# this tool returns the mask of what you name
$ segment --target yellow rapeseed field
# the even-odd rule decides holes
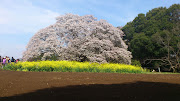
[[[85,62],[67,61],[40,61],[38,62],[19,62],[14,64],[10,64],[4,67],[4,69],[8,70],[23,71],[47,71],[64,72],[101,72],[118,73],[139,73],[143,72],[143,69],[141,67],[130,65],[123,64],[107,63],[101,64],[97,63]]]

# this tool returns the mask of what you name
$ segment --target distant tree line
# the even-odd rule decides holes
[[[123,28],[121,28],[125,35],[123,38],[126,42],[126,43],[129,47],[127,48],[132,52],[133,58],[133,60],[140,61],[141,65],[144,67],[152,67],[161,68],[162,71],[171,71],[175,72],[179,71],[180,67],[179,63],[180,61],[179,59],[180,55],[180,4],[175,4],[168,8],[164,7],[155,8],[151,10],[145,14],[138,14],[138,15],[132,22],[128,22]]]

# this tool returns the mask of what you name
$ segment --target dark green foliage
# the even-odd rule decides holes
[[[139,59],[140,60],[145,58],[149,56],[147,55],[151,55],[153,54],[153,50],[154,48],[153,44],[148,36],[147,36],[143,33],[139,33],[141,34],[135,34],[133,39],[132,39],[129,48],[130,46],[131,51],[134,55],[132,56],[136,59]]]
[[[133,65],[141,67],[141,65],[140,61],[136,60],[132,60],[131,63],[132,61],[131,65]]]
[[[58,57],[58,55],[54,54],[52,54],[52,55],[45,58],[45,60],[52,60],[50,61],[54,60],[53,61],[59,60]],[[39,55],[39,56],[28,59],[28,61],[41,61],[42,58],[44,54],[43,54]]]
[[[52,55],[48,57],[47,56],[45,60],[51,60],[55,61],[58,60],[58,55],[54,54]]]
[[[176,35],[174,34],[168,34],[174,36],[169,36],[172,40],[171,39],[170,45],[173,49],[178,50],[177,45],[179,41],[179,29],[173,32],[175,26],[176,27],[180,21],[180,4],[175,4],[173,5],[167,9],[168,8],[164,7],[155,8],[146,13],[146,15],[141,13],[131,22],[127,23],[122,29],[125,35],[124,40],[128,40],[126,41],[127,45],[128,43],[129,49],[132,53],[133,57],[133,59],[139,60],[143,66],[144,65],[147,66],[147,64],[143,64],[145,59],[154,59],[161,58],[167,56],[167,47],[163,46],[162,43],[159,43],[158,37],[160,34],[161,38],[166,38],[167,33],[177,33]]]
[[[36,57],[29,58],[28,61],[40,61],[44,54],[42,54]]]

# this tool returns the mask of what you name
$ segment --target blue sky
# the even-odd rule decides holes
[[[67,13],[71,13],[81,15],[93,15],[99,19],[104,19],[116,27],[119,26],[124,26],[127,22],[131,21],[140,13],[145,13],[154,8],[161,7],[169,7],[173,4],[180,4],[180,0],[0,0],[0,40],[1,44],[0,51],[0,55],[7,56],[15,56],[13,57],[18,58],[22,57],[22,52],[25,51],[25,47],[30,39],[36,32],[42,28],[43,28],[55,23],[55,17],[66,14]]]

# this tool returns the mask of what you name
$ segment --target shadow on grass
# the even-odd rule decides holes
[[[172,84],[156,82],[139,82],[120,84],[99,84],[81,85],[62,87],[57,87],[44,89],[33,92],[28,93],[14,96],[6,97],[2,97],[1,96],[0,101],[180,101],[180,85],[176,84]]]

